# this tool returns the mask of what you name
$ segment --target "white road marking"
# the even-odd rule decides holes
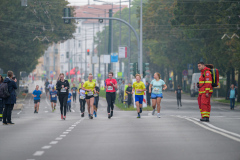
[[[63,134],[68,134],[70,132],[63,132]]]
[[[75,110],[71,109],[72,112],[75,112]]]
[[[17,113],[18,115],[23,111],[21,111]]]
[[[69,129],[74,129],[74,127],[69,127]]]
[[[45,111],[45,113],[46,113],[50,111]]]
[[[37,151],[32,155],[35,156],[40,156],[45,152],[43,151]]]
[[[59,142],[57,141],[53,141],[48,144],[57,144]]]
[[[76,125],[71,125],[74,127],[76,127]]]
[[[42,149],[49,149],[53,146],[43,146]]]
[[[60,135],[60,137],[66,137],[66,135]]]
[[[64,138],[59,137],[54,140],[62,140]]]

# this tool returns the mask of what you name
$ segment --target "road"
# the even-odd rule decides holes
[[[210,123],[205,123],[199,122],[200,116],[196,100],[196,98],[192,98],[187,95],[183,95],[183,106],[179,109],[177,109],[175,97],[173,93],[165,92],[162,102],[161,119],[151,115],[151,112],[144,111],[140,120],[136,118],[137,115],[135,111],[124,111],[116,110],[112,119],[107,119],[106,106],[106,101],[101,99],[98,113],[98,117],[92,120],[80,117],[79,102],[72,104],[73,112],[68,113],[65,121],[60,119],[59,103],[56,111],[52,113],[49,101],[44,94],[41,101],[39,114],[33,114],[33,99],[29,94],[24,101],[24,107],[22,111],[13,111],[13,121],[16,125],[0,126],[0,160],[77,160],[81,159],[88,160],[104,160],[108,159],[119,160],[144,160],[148,159],[175,160],[240,160],[240,149],[240,110],[238,106],[235,111],[230,110],[228,106],[217,103],[212,103],[212,109]],[[36,82],[29,88],[34,88],[33,86],[42,82]]]

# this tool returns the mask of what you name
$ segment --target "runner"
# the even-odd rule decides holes
[[[136,74],[135,79],[136,77],[136,82],[133,83],[132,93],[133,92],[135,91],[135,101],[137,109],[138,114],[137,118],[141,118],[140,113],[142,113],[142,105],[144,93],[145,90],[146,92],[146,89],[144,84],[141,80],[141,78],[140,74]]]
[[[35,103],[34,108],[34,113],[38,113],[39,109],[40,101],[41,95],[42,97],[42,93],[39,89],[39,87],[40,86],[36,85],[36,89],[33,91],[32,95],[34,98],[34,105]]]
[[[95,91],[94,98],[94,114],[96,118],[97,116],[97,110],[98,108],[99,96],[100,89],[97,85],[95,88],[96,93]]]
[[[45,84],[45,89],[46,97],[49,91],[48,85],[49,85],[48,79],[46,79],[44,86]]]
[[[156,103],[157,105],[157,117],[160,118],[160,113],[161,105],[160,107],[161,99],[163,98],[162,94],[162,90],[166,90],[167,89],[167,85],[165,83],[161,78],[160,80],[160,75],[157,71],[154,75],[154,80],[152,80],[150,85],[149,88],[149,93],[151,93],[152,103],[153,110],[152,115],[156,114],[155,113]],[[161,87],[164,86],[164,88]],[[153,87],[153,92],[152,90]]]
[[[49,94],[50,94],[49,97],[51,103],[52,111],[53,113],[56,109],[57,97],[57,92],[54,87],[53,87]]]
[[[84,84],[82,81],[81,86],[79,89],[79,97],[80,107],[81,117],[84,117],[85,107],[85,102],[86,104],[85,97],[85,90],[81,89],[83,88],[83,84]]]
[[[69,112],[70,111],[71,113],[71,103],[72,95],[69,91],[68,97],[67,106],[67,112]]]
[[[72,91],[73,101],[74,102],[76,103],[76,99],[77,91],[77,86],[76,88],[74,83],[73,86],[71,90]]]
[[[54,83],[53,85],[51,80],[50,83],[48,85],[48,91],[50,92],[54,86]]]
[[[175,92],[177,99],[177,105],[179,110],[179,106],[183,107],[182,106],[181,99],[181,93],[183,93],[183,92],[180,86],[178,84],[178,87],[175,91]]]
[[[106,98],[108,105],[107,109],[108,115],[109,120],[113,115],[114,104],[115,102],[116,95],[117,83],[116,79],[113,79],[113,72],[109,72],[109,75],[108,73],[109,78],[108,79],[107,78],[105,82],[106,94]],[[110,107],[111,109],[111,115],[110,112]]]
[[[88,107],[89,118],[92,119],[93,119],[93,114],[94,108],[93,110],[94,97],[94,93],[96,93],[95,88],[95,82],[92,81],[93,77],[94,76],[90,73],[88,77],[88,81],[85,82],[82,88],[82,89],[86,91],[86,99],[85,97]]]
[[[62,73],[60,73],[60,79],[61,80],[57,81],[56,87],[58,91],[58,95],[60,104],[61,118],[61,119],[65,120],[66,118],[66,110],[68,97],[69,89],[69,83],[68,81],[64,79],[64,74]]]

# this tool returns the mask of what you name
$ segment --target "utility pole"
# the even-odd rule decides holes
[[[129,77],[131,77],[130,70],[131,56],[131,30],[129,27],[129,39],[128,52],[127,57],[128,55],[128,81],[129,83],[131,78]],[[131,26],[131,0],[129,0],[129,23]]]
[[[104,20],[105,33],[104,46],[104,54],[108,53],[107,52],[107,37],[106,24],[106,20]],[[104,64],[104,71],[105,75],[104,73],[104,79],[106,79],[107,71],[106,67],[107,69],[107,64]],[[106,17],[106,9],[104,10],[105,12],[105,19]]]
[[[111,57],[112,45],[112,20],[109,20],[109,36],[108,49],[108,53]],[[109,63],[108,66],[108,72],[110,72],[112,70],[111,65],[111,63]],[[109,9],[109,17],[112,17],[112,9]]]
[[[83,79],[87,80],[87,30],[85,27],[85,78]]]
[[[139,61],[139,65],[140,69],[139,67],[140,75],[143,75],[142,58],[142,43],[143,45],[142,40],[143,42],[142,37],[142,19],[143,21],[142,14],[142,0],[141,1],[140,16],[140,50]]]
[[[93,59],[94,55],[94,39],[95,29],[94,28],[95,26],[93,21],[93,37],[92,50],[92,57]],[[94,78],[94,66],[93,61],[92,63],[92,72]],[[92,60],[91,58],[91,62]]]
[[[119,25],[120,28],[119,31],[119,46],[121,46],[121,22],[119,22],[120,27]],[[119,64],[120,70],[118,71],[122,72],[122,59],[119,59]],[[120,1],[120,13],[119,11],[120,15],[119,17],[121,20],[121,0]]]

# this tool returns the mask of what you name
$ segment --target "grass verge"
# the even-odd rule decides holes
[[[230,100],[222,99],[213,99],[213,101],[227,104],[230,104]],[[236,102],[235,100],[235,105],[240,105],[240,102]]]

